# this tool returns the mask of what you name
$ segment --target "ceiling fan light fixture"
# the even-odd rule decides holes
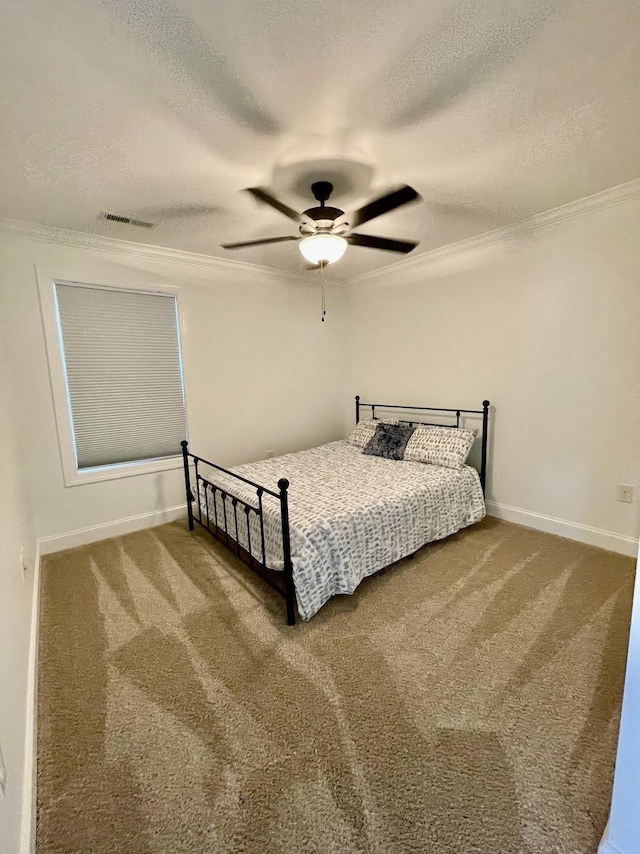
[[[348,245],[346,240],[339,235],[327,233],[318,233],[305,238],[300,242],[299,247],[302,254],[309,263],[318,264],[325,263],[330,264],[339,260],[344,254]]]

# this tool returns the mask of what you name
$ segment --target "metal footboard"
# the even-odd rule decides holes
[[[261,577],[285,599],[288,625],[294,625],[296,621],[296,605],[291,552],[288,495],[289,481],[283,478],[278,481],[278,492],[269,489],[190,452],[185,439],[182,445],[189,528],[193,531],[196,523],[227,547],[253,571]],[[283,572],[268,568],[265,540],[264,513],[264,500],[266,496],[274,498],[279,502],[282,536],[283,560]],[[255,504],[250,503],[227,489],[215,483],[200,472],[201,463],[255,490]],[[191,462],[195,473],[195,496],[191,486]],[[258,537],[252,538],[252,518],[258,530]]]

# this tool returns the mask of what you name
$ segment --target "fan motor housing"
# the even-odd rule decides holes
[[[304,211],[305,215],[317,221],[324,220],[334,221],[345,213],[340,209],[328,206],[318,206]]]

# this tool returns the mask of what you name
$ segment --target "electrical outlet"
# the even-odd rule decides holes
[[[268,458],[273,458],[275,455],[275,451],[274,449],[270,449],[266,451],[267,457]]]
[[[0,794],[4,795],[6,787],[6,768],[3,757],[1,745],[0,746]]]
[[[617,501],[627,503],[633,503],[633,494],[634,490],[632,485],[626,484],[617,484]]]

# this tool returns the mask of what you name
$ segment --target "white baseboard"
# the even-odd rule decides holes
[[[186,516],[186,504],[129,517],[52,536],[40,538],[38,542],[41,556],[109,538],[119,536],[180,519]]]
[[[487,501],[486,505],[488,514],[504,520],[550,533],[632,557],[636,557],[638,553],[638,540],[632,537],[552,517],[491,501]]]
[[[636,557],[638,553],[638,539],[613,532],[525,510],[489,500],[486,504],[488,514],[504,520],[592,545],[629,556]],[[91,543],[104,539],[129,533],[184,518],[186,511],[186,504],[121,519],[38,539],[39,554],[44,555]]]
[[[36,761],[37,751],[37,669],[39,626],[40,578],[40,545],[36,542],[32,599],[30,635],[28,657],[28,670],[25,731],[25,747],[20,847],[20,854],[33,854],[35,850],[35,842],[37,767]]]

